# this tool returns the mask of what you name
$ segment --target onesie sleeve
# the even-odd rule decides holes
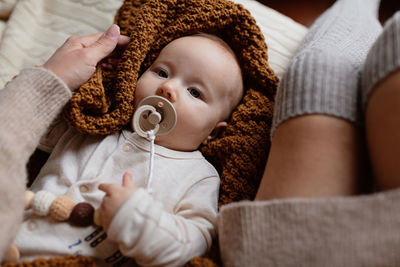
[[[153,199],[143,187],[135,191],[126,203],[119,210],[111,223],[108,233],[109,238],[114,241],[119,243],[119,248],[124,255],[135,259],[137,263],[143,266],[182,266],[192,258],[204,254],[210,246],[215,233],[219,184],[219,177],[209,177],[198,182],[193,186],[177,204],[174,213],[170,213],[164,210],[162,203]]]

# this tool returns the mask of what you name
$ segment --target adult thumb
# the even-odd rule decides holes
[[[117,45],[120,34],[120,29],[118,25],[114,24],[113,23],[101,37],[88,47],[91,51],[93,58],[98,62],[108,55],[114,50]]]

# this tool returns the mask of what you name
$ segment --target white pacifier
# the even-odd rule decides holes
[[[135,112],[132,120],[132,124],[133,128],[137,134],[143,137],[148,137],[148,131],[153,130],[154,135],[164,135],[171,131],[175,127],[177,119],[176,111],[171,102],[165,98],[160,96],[148,96],[141,101],[138,106]]]

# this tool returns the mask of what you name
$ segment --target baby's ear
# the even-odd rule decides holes
[[[212,140],[219,136],[225,129],[227,126],[227,122],[223,121],[219,122],[217,124],[210,134],[202,143],[203,145],[207,145],[208,143],[208,141]]]
[[[212,139],[211,140],[216,138],[217,137],[225,130],[227,126],[227,122],[223,121],[219,122],[218,122],[216,126],[211,133],[209,137],[211,137],[208,139]]]

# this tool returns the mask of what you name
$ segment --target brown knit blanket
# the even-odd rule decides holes
[[[64,110],[64,116],[67,122],[81,132],[93,135],[106,135],[120,130],[129,123],[134,111],[134,93],[137,79],[151,64],[164,46],[176,38],[201,32],[214,34],[225,40],[235,53],[242,69],[245,93],[243,99],[233,113],[223,134],[217,139],[200,148],[202,153],[217,169],[221,176],[221,182],[219,204],[221,205],[245,199],[253,199],[262,176],[270,146],[269,135],[272,116],[273,100],[278,80],[268,63],[267,47],[263,35],[248,11],[238,4],[225,0],[126,0],[115,16],[115,23],[121,27],[121,33],[130,36],[131,40],[116,69],[112,71],[106,70],[99,66],[91,79],[76,92]],[[188,264],[192,266],[211,266],[213,261],[202,258],[195,258]],[[217,263],[218,254],[215,248],[212,258]]]

